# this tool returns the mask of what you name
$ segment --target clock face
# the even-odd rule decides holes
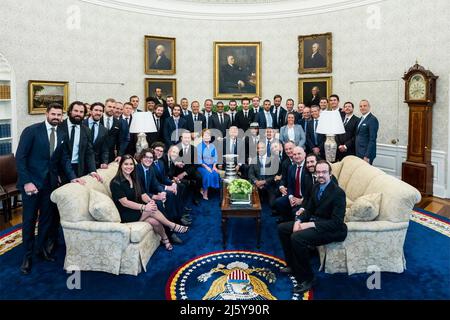
[[[411,77],[411,79],[409,83],[409,99],[412,100],[425,100],[426,98],[426,81],[423,75],[421,74],[416,74]]]

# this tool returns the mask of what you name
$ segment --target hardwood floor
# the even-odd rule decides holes
[[[423,209],[450,219],[450,199],[444,199],[433,197],[424,197],[420,203],[415,206],[422,209]],[[5,222],[3,212],[0,218],[0,231],[4,230],[11,227],[21,223],[22,221],[22,210],[19,206],[19,208],[13,210],[12,218],[9,222]]]

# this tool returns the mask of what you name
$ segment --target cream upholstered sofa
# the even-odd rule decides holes
[[[82,178],[87,182],[84,186],[77,183],[69,183],[55,190],[51,195],[51,200],[57,204],[60,213],[66,248],[66,253],[64,265],[64,269],[76,268],[80,270],[102,271],[117,274],[127,274],[136,275],[146,268],[148,261],[160,243],[160,236],[155,233],[151,225],[144,222],[120,223],[120,216],[112,222],[95,221],[89,210],[97,199],[90,199],[91,196],[96,195],[104,201],[106,196],[110,198],[111,194],[109,184],[117,172],[118,167],[117,163],[111,163],[107,169],[99,169],[98,173],[103,177],[103,184],[88,175]],[[109,205],[113,200],[106,199]],[[90,190],[98,191],[102,194],[96,193]]]
[[[403,248],[411,212],[414,205],[420,201],[421,196],[418,190],[406,183],[385,173],[379,169],[372,166],[359,158],[352,156],[347,156],[340,162],[332,164],[332,170],[341,188],[345,190],[348,204],[354,202],[362,196],[381,192],[381,201],[379,209],[379,215],[372,221],[358,221],[346,222],[349,231],[344,242],[332,243],[318,248],[321,261],[321,268],[327,273],[347,272],[349,274],[370,272],[374,270],[401,273],[406,267],[406,263]],[[349,211],[348,207],[346,213],[346,219]]]

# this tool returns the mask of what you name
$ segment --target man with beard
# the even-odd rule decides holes
[[[37,243],[38,254],[43,260],[54,261],[48,248],[48,236],[55,219],[56,207],[50,200],[50,193],[58,187],[58,164],[61,164],[61,168],[69,177],[72,170],[69,158],[63,149],[68,142],[62,126],[58,126],[62,120],[63,108],[60,104],[52,103],[46,109],[46,121],[32,125],[24,129],[21,135],[16,155],[18,178],[17,186],[21,192],[23,207],[23,226],[22,230],[23,244],[25,252],[21,269],[22,274],[30,274],[32,266],[32,258],[35,239],[35,228],[39,210],[38,238]],[[81,182],[81,179],[74,178],[71,182]],[[80,107],[84,109],[84,105],[80,103]]]
[[[100,124],[104,126],[107,129],[108,133],[107,141],[106,142],[108,146],[108,163],[113,162],[119,154],[120,146],[120,122],[115,116],[115,109],[119,107],[120,102],[116,102],[114,99],[110,98],[105,101],[105,106],[103,115],[100,119]]]
[[[78,101],[70,103],[68,110],[68,118],[61,123],[60,125],[64,131],[66,137],[67,143],[64,144],[70,160],[73,171],[71,175],[65,178],[69,181],[82,176],[89,174],[94,177],[99,181],[103,179],[96,173],[95,157],[89,128],[82,123],[83,118],[86,110],[82,102]]]
[[[96,168],[104,169],[108,168],[109,159],[108,148],[108,130],[100,123],[100,119],[102,118],[104,107],[103,103],[97,102],[91,105],[90,117],[84,120],[83,124],[89,127],[91,135],[91,142],[92,142],[95,155],[95,160]]]
[[[173,112],[171,117],[165,119],[164,132],[164,141],[167,149],[172,145],[178,144],[182,129],[186,129],[186,120],[180,116],[181,114],[181,106],[177,104],[173,108]]]

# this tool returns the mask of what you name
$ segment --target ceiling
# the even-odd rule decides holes
[[[214,20],[238,20],[282,18],[317,14],[372,4],[384,1],[386,0],[79,0],[81,1],[106,7],[141,13],[169,17]]]

